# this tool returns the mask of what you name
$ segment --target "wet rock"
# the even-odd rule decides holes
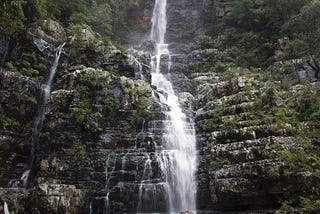
[[[201,15],[202,1],[176,1],[168,0],[168,10],[167,14],[168,18],[168,25],[166,37],[167,37],[167,41],[171,42],[184,43],[188,41],[192,40],[197,36],[203,33],[202,25],[201,20]]]
[[[29,140],[31,127],[31,123],[37,112],[37,108],[41,92],[41,84],[35,82],[24,76],[14,73],[2,70],[0,70],[0,118],[0,152],[1,150],[0,165],[1,172],[0,179],[0,187],[7,187],[8,183],[15,180],[21,185],[20,178],[27,168],[27,164],[29,159],[30,149],[30,144]]]
[[[195,100],[195,99],[191,93],[185,92],[181,92],[183,93],[179,93],[178,96],[180,105],[183,106],[184,109],[188,109],[193,110],[194,108],[195,102],[194,104]]]
[[[195,214],[193,212],[187,211],[182,211],[184,212],[180,212],[180,214]]]
[[[64,28],[57,22],[50,19],[46,20],[40,20],[32,24],[29,30],[35,37],[41,39],[47,43],[52,44],[56,44],[66,39],[66,34]]]
[[[281,151],[290,154],[297,148],[301,148],[300,140],[296,138],[291,125],[286,123],[281,126],[271,123],[260,122],[255,116],[255,122],[259,121],[260,125],[250,125],[250,115],[261,110],[253,108],[261,92],[270,87],[278,89],[279,83],[273,81],[271,86],[268,82],[261,83],[253,78],[249,77],[248,72],[235,69],[237,74],[229,77],[212,73],[196,73],[189,76],[197,84],[196,97],[196,123],[197,137],[200,153],[198,177],[198,204],[200,210],[210,210],[217,209],[223,212],[230,211],[238,211],[251,212],[251,210],[259,210],[279,208],[282,202],[292,195],[308,193],[311,183],[315,186],[319,182],[317,176],[307,170],[302,173],[293,172],[288,176],[288,163],[281,159],[279,155],[271,155]],[[298,85],[287,91],[287,96],[292,97],[305,87]],[[274,106],[280,108],[285,106],[284,101],[277,98]],[[282,145],[277,149],[272,149],[277,145]],[[302,189],[297,193],[297,186]],[[305,181],[298,181],[304,177]],[[208,130],[212,131],[208,136]]]
[[[82,212],[81,209],[84,200],[85,192],[79,189],[72,185],[59,184],[55,184],[54,181],[48,182],[43,182],[39,181],[39,189],[37,192],[37,197],[39,200],[39,206],[36,207],[39,212],[54,213],[77,213]]]

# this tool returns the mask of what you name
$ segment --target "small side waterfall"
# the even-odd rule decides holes
[[[57,47],[54,61],[50,69],[49,76],[47,83],[42,86],[41,102],[39,106],[38,112],[33,124],[32,130],[31,141],[31,150],[29,164],[29,169],[23,174],[28,177],[23,178],[24,188],[29,182],[29,175],[32,175],[33,166],[35,161],[36,155],[36,151],[39,139],[39,135],[43,125],[43,123],[45,116],[45,107],[48,101],[49,95],[50,97],[52,83],[55,76],[57,67],[59,63],[60,57],[65,43],[64,43]]]
[[[10,214],[8,206],[6,202],[4,202],[3,210],[4,214]]]
[[[188,120],[182,110],[179,104],[178,98],[175,94],[171,83],[162,72],[162,57],[168,57],[167,67],[170,73],[171,61],[170,53],[168,46],[165,42],[166,24],[167,26],[166,13],[167,0],[156,0],[153,15],[152,22],[151,39],[156,42],[156,55],[152,57],[151,65],[152,67],[152,85],[156,86],[160,103],[168,121],[164,124],[165,128],[165,132],[163,135],[162,150],[157,153],[158,160],[164,173],[168,187],[168,191],[170,203],[170,212],[181,212],[186,210],[195,212],[196,208],[195,200],[196,190],[195,172],[197,167],[196,156],[196,145],[194,126],[193,121]]]

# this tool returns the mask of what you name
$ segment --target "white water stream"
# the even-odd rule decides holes
[[[4,202],[4,205],[3,210],[4,214],[10,214],[8,206],[6,202]]]
[[[196,185],[195,174],[197,167],[195,131],[193,122],[188,120],[182,110],[179,104],[178,98],[175,94],[171,83],[167,77],[161,72],[162,58],[165,57],[169,59],[167,65],[170,72],[171,62],[170,52],[168,46],[165,42],[165,35],[167,27],[167,19],[166,14],[167,0],[156,0],[152,20],[151,40],[156,41],[156,47],[155,54],[152,58],[151,64],[152,68],[152,85],[156,86],[159,98],[163,111],[166,115],[168,121],[165,125],[165,132],[163,136],[163,150],[158,152],[157,156],[169,187],[168,192],[170,203],[170,213],[186,211],[196,212]]]
[[[43,85],[42,94],[41,98],[42,98],[37,115],[33,124],[32,130],[31,143],[31,150],[29,168],[28,170],[24,172],[23,177],[23,185],[25,188],[28,184],[29,180],[29,176],[32,171],[36,156],[36,148],[38,143],[40,131],[41,131],[43,123],[45,116],[45,107],[48,101],[51,92],[51,88],[56,72],[57,67],[59,63],[60,57],[65,43],[64,43],[57,47],[54,61],[50,69],[49,76],[47,83]]]

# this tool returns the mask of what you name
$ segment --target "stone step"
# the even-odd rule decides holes
[[[163,213],[167,211],[169,207],[168,208],[169,203],[168,199],[169,199],[167,192],[168,192],[168,184],[163,182],[157,183],[151,183],[142,184],[131,182],[120,182],[110,190],[109,195],[109,202],[115,201],[118,203],[110,203],[110,210],[119,210],[119,206],[125,206],[127,213],[137,213],[137,211],[140,213],[152,213],[156,212],[159,213]]]
[[[213,97],[220,98],[225,96],[229,96],[240,92],[241,91],[245,89],[245,87],[252,87],[253,85],[254,79],[252,78],[248,78],[244,76],[240,76],[230,81],[222,81],[214,83],[209,83],[199,84],[199,85],[196,90],[197,90],[198,94],[200,94],[199,101],[201,103],[204,101],[208,102],[212,100],[208,100],[208,97]]]
[[[223,144],[241,141],[246,140],[251,140],[268,137],[269,136],[289,136],[293,135],[292,130],[292,126],[288,124],[287,124],[282,127],[280,127],[276,124],[268,124],[270,125],[253,126],[230,130],[216,131],[211,133],[211,140],[214,141],[219,144]]]
[[[216,73],[209,72],[205,73],[193,73],[189,75],[189,78],[192,79],[197,82],[204,83],[204,82],[215,83],[222,81],[223,81],[223,74],[221,73]]]
[[[248,91],[241,91],[235,94],[230,95],[228,96],[224,96],[218,99],[216,99],[207,103],[204,108],[204,110],[213,110],[222,105],[232,106],[233,105],[237,105],[242,103],[249,102],[253,101],[259,94],[260,92],[257,90],[252,90]]]
[[[206,161],[209,162],[212,160],[212,157],[215,157],[217,161],[227,160],[232,163],[238,163],[243,162],[254,161],[263,159],[263,153],[264,149],[269,145],[274,144],[280,144],[287,149],[294,145],[295,139],[294,137],[279,137],[272,136],[268,137],[251,140],[247,140],[243,141],[224,144],[218,144],[210,146],[204,147],[201,150],[201,154],[206,157]]]
[[[209,172],[210,176],[216,180],[218,179],[233,178],[248,178],[257,176],[261,177],[264,176],[268,176],[269,171],[273,168],[279,166],[283,167],[286,165],[279,159],[266,159],[262,160],[254,161],[242,163],[237,163],[228,165],[224,165],[223,168],[213,171]]]
[[[236,115],[244,113],[250,111],[254,105],[254,102],[245,102],[240,104],[228,106],[228,107],[210,110],[206,111],[203,109],[201,109],[197,110],[195,117],[195,121],[198,122],[204,120],[206,120],[212,118],[216,118],[229,115]]]
[[[268,136],[270,137],[258,138],[260,139],[247,140],[229,143],[221,144],[217,144],[209,147],[209,148],[214,149],[232,151],[237,150],[246,147],[259,146],[263,145],[264,146],[269,143],[272,144],[276,143],[283,144],[288,144],[294,142],[294,140],[297,138],[290,136]]]

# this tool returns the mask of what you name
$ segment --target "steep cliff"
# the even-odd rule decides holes
[[[186,89],[185,85],[181,84],[179,79],[187,79],[189,83],[189,90],[194,96],[194,104],[197,139],[197,143],[199,150],[198,187],[198,210],[219,210],[223,212],[233,211],[254,213],[283,211],[292,212],[296,206],[309,209],[309,212],[315,212],[319,209],[317,205],[319,178],[317,167],[320,162],[319,155],[318,138],[319,124],[317,120],[319,100],[319,83],[294,84],[293,82],[277,81],[274,75],[282,69],[281,65],[271,67],[268,71],[246,69],[233,67],[225,53],[212,49],[200,50],[196,49],[186,57],[191,59],[191,64],[176,67],[174,80],[177,90]]]
[[[166,187],[162,184],[164,179],[155,150],[163,145],[155,143],[162,141],[166,119],[163,109],[170,108],[159,104],[159,92],[156,87],[151,85],[149,64],[154,42],[142,42],[148,39],[154,1],[130,0],[120,8],[121,15],[130,21],[130,26],[134,28],[125,40],[128,45],[142,43],[140,50],[130,51],[136,58],[105,40],[87,25],[75,25],[67,30],[54,20],[39,20],[28,26],[27,31],[8,52],[6,68],[0,69],[0,205],[7,203],[11,212],[18,213],[134,213],[138,210],[147,213],[154,211],[165,213],[168,209]],[[172,52],[170,78],[184,113],[195,122],[198,155],[197,188],[197,208],[199,213],[240,212],[248,213],[303,212],[319,212],[320,159],[319,138],[319,124],[320,86],[318,82],[312,83],[290,76],[280,75],[295,65],[291,62],[274,64],[267,69],[243,68],[235,66],[235,58],[232,51],[212,48],[217,45],[204,34],[213,29],[207,29],[208,25],[216,22],[230,14],[232,1],[224,0],[205,1],[187,0],[168,0],[167,14],[168,24],[166,39]],[[31,145],[32,126],[37,115],[49,70],[53,62],[57,46],[66,41],[60,60],[51,93],[45,108],[45,119],[36,145]],[[7,55],[6,39],[0,41],[0,56]],[[163,57],[161,67],[167,72],[169,57]],[[33,148],[36,152],[30,175],[30,155]],[[153,197],[154,192],[161,193]]]
[[[39,137],[39,141],[35,148],[35,164],[32,169],[32,174],[28,175],[31,146],[31,133],[32,123],[38,113],[37,109],[39,105],[45,85],[36,81],[46,79],[47,73],[30,73],[33,68],[30,60],[36,61],[40,58],[44,59],[49,67],[54,55],[54,47],[65,39],[60,32],[64,32],[63,28],[57,23],[51,20],[44,20],[36,23],[29,29],[33,36],[25,40],[24,46],[17,47],[17,55],[11,55],[9,66],[15,73],[5,70],[1,70],[0,80],[1,86],[1,200],[7,202],[11,211],[15,212],[66,213],[87,213],[91,212],[100,213],[106,208],[105,200],[108,190],[106,171],[108,167],[106,163],[109,155],[133,148],[139,147],[141,152],[149,150],[148,135],[142,137],[141,132],[151,118],[155,117],[155,111],[157,104],[151,94],[152,90],[149,83],[142,80],[134,80],[135,72],[138,72],[134,60],[113,46],[105,43],[96,36],[92,30],[84,28],[77,31],[64,48],[58,67],[57,77],[52,88],[51,94],[45,110],[45,119]],[[19,53],[30,58],[19,58]],[[24,189],[28,185],[33,189]]]

